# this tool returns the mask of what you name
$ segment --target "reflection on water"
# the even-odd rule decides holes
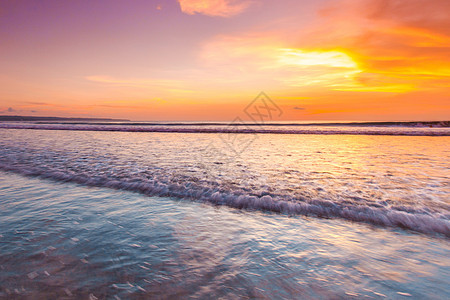
[[[367,298],[371,299],[408,297],[444,299],[449,297],[448,280],[450,273],[449,242],[445,239],[336,220],[328,220],[239,210],[187,201],[153,197],[101,188],[89,188],[69,183],[57,183],[0,172],[0,298],[83,298],[87,299],[118,298],[124,299],[135,298],[252,298]]]

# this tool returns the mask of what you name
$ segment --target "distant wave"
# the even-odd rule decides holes
[[[413,127],[377,126],[339,126],[333,127],[320,125],[299,127],[299,125],[286,124],[284,128],[279,128],[280,124],[269,124],[248,126],[248,124],[214,124],[216,125],[206,124],[198,125],[192,124],[188,126],[186,124],[156,125],[138,125],[96,124],[32,124],[10,123],[0,123],[0,128],[7,129],[23,129],[46,130],[96,131],[125,132],[162,132],[185,133],[228,133],[251,134],[339,134],[362,135],[393,135],[416,136],[450,136],[450,128],[444,128]]]
[[[0,170],[12,172],[27,176],[32,176],[64,182],[72,182],[88,186],[103,187],[136,192],[151,196],[172,197],[199,201],[241,209],[258,210],[297,215],[314,216],[324,218],[339,218],[356,222],[362,222],[380,226],[401,228],[427,234],[441,234],[450,238],[450,221],[446,215],[438,214],[429,214],[424,211],[403,207],[392,208],[361,205],[356,202],[338,203],[326,200],[315,200],[294,198],[285,194],[252,195],[244,192],[213,185],[189,183],[185,184],[175,183],[164,183],[156,179],[144,180],[140,178],[135,178],[130,174],[129,179],[113,179],[102,176],[90,176],[84,173],[76,174],[71,174],[34,167],[29,167],[12,164],[0,163]]]
[[[332,122],[328,121],[318,122],[294,122],[288,121],[286,122],[264,122],[264,124],[252,122],[234,122],[232,126],[257,127],[262,125],[266,126],[283,127],[333,126],[343,126],[362,127],[360,126],[377,127],[430,127],[439,128],[450,127],[450,121],[378,121],[341,122]],[[71,120],[41,120],[33,121],[36,124],[58,124],[81,125],[85,124],[94,125],[124,125],[147,126],[228,126],[231,122],[138,122],[115,120],[105,121],[92,119],[88,121],[81,119],[75,119]],[[24,121],[31,121],[33,120],[21,120]],[[0,122],[2,119],[0,115]]]

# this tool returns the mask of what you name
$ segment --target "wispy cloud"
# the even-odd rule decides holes
[[[227,17],[231,17],[239,14],[246,10],[250,6],[252,2],[251,1],[233,0],[178,0],[182,11],[185,13],[193,15],[197,13],[212,16]]]
[[[152,87],[156,87],[175,88],[173,89],[180,88],[186,86],[185,82],[181,80],[168,79],[146,78],[117,78],[109,76],[101,75],[93,75],[85,77],[87,80],[98,83],[117,86],[139,87],[148,88]]]
[[[328,89],[344,88],[355,85],[354,76],[360,72],[358,66],[348,54],[335,49],[299,49],[280,39],[275,32],[244,34],[240,36],[219,36],[205,44],[201,56],[204,63],[220,73],[225,74],[229,78],[238,78],[242,81],[270,82],[280,88],[297,87],[320,87]],[[233,73],[237,75],[229,76]]]

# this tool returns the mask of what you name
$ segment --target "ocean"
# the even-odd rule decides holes
[[[313,299],[384,298],[447,299],[450,295],[449,283],[450,273],[450,128],[436,124],[312,124],[280,123],[257,125],[237,121],[233,123],[108,123],[6,122],[0,124],[0,298],[47,298],[127,299],[156,298],[289,299],[296,298]]]

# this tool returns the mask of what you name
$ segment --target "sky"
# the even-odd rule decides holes
[[[147,121],[228,121],[243,115],[243,111],[261,91],[265,92],[282,112],[278,120],[348,120],[377,121],[450,120],[450,0],[212,0],[132,0],[0,0],[0,115],[12,115],[116,118]]]

